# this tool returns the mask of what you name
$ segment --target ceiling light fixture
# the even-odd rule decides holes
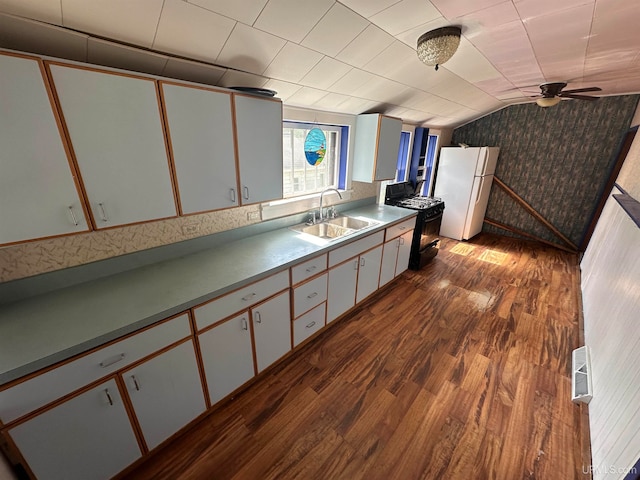
[[[449,26],[430,31],[420,36],[417,43],[417,57],[424,63],[429,66],[435,66],[436,72],[440,65],[449,60],[455,54],[460,42],[461,30],[459,27]]]
[[[557,97],[544,97],[536,99],[536,103],[541,107],[551,107],[556,105],[561,102],[561,98]]]

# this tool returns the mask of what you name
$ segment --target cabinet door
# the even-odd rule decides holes
[[[327,323],[331,322],[354,306],[355,304],[356,288],[358,272],[359,258],[356,257],[329,270],[327,304]]]
[[[109,479],[141,456],[141,452],[132,428],[115,380],[111,379],[9,430],[11,436],[31,469],[37,478],[66,480]]]
[[[356,303],[358,303],[378,289],[383,246],[382,245],[361,255],[360,258],[357,287]]]
[[[412,230],[402,235],[399,239],[398,255],[395,274],[396,276],[407,270],[410,255],[412,239],[413,239],[413,230]]]
[[[235,105],[241,197],[241,201],[244,205],[282,198],[283,192],[282,103],[278,101],[240,95],[234,95]]]
[[[249,329],[249,316],[246,312],[238,316],[222,323],[207,331],[198,335],[202,359],[211,403],[215,403],[248,381],[255,375],[254,368],[251,337]]]
[[[155,83],[153,80],[59,65],[51,65],[51,71],[82,179],[90,202],[90,206],[97,228],[101,228],[175,216],[176,208]]]
[[[381,287],[391,281],[396,276],[396,267],[398,256],[398,251],[400,242],[399,238],[394,238],[384,244],[381,265],[379,285]]]
[[[393,179],[395,176],[402,126],[402,122],[400,119],[382,116],[380,122],[374,180],[378,180]]]
[[[168,135],[172,150],[181,209],[184,214],[209,211],[238,205],[236,166],[233,131],[231,94],[198,88],[161,83],[168,127]]]
[[[0,245],[25,240],[84,231],[88,231],[88,226],[70,168],[69,162],[41,70],[41,63],[34,59],[0,54],[0,144],[3,150],[0,159]]]
[[[151,450],[191,421],[205,411],[206,407],[193,342],[189,340],[153,358],[122,374],[127,387],[129,396],[148,448]]]
[[[252,309],[253,330],[254,336],[257,371],[260,372],[291,350],[291,324],[289,290]]]

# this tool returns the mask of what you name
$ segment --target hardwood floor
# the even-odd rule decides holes
[[[145,479],[481,479],[556,479],[589,478],[583,471],[590,462],[588,441],[584,442],[587,414],[571,402],[571,350],[579,345],[579,273],[577,256],[560,250],[510,238],[483,234],[467,243],[444,239],[438,256],[420,272],[406,272],[389,287],[331,328],[130,473],[126,478]]]

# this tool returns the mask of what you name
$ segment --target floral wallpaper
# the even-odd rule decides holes
[[[465,143],[472,146],[500,146],[500,154],[495,174],[576,245],[580,244],[589,224],[616,157],[621,142],[630,126],[640,95],[604,97],[595,102],[579,101],[563,101],[555,107],[542,108],[533,103],[511,106],[454,130],[452,144]],[[558,244],[563,243],[524,210],[498,187],[494,184],[485,216]],[[485,224],[483,231],[506,234],[504,230]]]

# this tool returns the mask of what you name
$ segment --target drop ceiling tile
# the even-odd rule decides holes
[[[330,86],[329,90],[333,92],[348,95],[355,95],[357,91],[359,93],[360,88],[367,83],[375,80],[375,75],[355,68],[354,68],[340,78],[340,79]]]
[[[180,0],[165,0],[153,45],[154,49],[161,51],[175,54],[193,59],[209,62],[214,62],[222,49],[236,22],[228,18]]]
[[[378,102],[373,101],[365,99],[354,97],[348,97],[348,99],[341,103],[336,107],[336,111],[353,115],[357,115],[363,113],[375,110],[377,109]]]
[[[492,6],[505,1],[506,0],[431,0],[431,3],[440,11],[442,15],[449,19],[453,19],[474,12],[485,9]]]
[[[313,105],[329,93],[322,90],[304,86],[294,94],[287,98],[285,103],[288,105],[303,106],[309,106]]]
[[[62,25],[62,10],[60,0],[0,0],[0,10],[1,12],[41,21],[57,25]]]
[[[497,78],[504,78],[498,71],[476,47],[464,38],[462,38],[458,49],[451,59],[445,63],[447,69],[469,82],[474,83]]]
[[[257,28],[286,39],[299,44],[309,32],[320,20],[334,4],[334,0],[316,0],[312,2],[296,0],[270,0],[260,14],[254,25]]]
[[[211,85],[218,85],[220,80],[227,70],[226,69],[198,62],[175,58],[169,58],[162,74],[167,77]]]
[[[416,55],[415,50],[396,40],[391,45],[381,52],[373,59],[364,66],[364,69],[378,75],[393,78],[393,73],[398,71],[406,65],[412,64],[416,62],[421,63]]]
[[[317,101],[312,105],[315,107],[322,108],[326,109],[330,111],[340,111],[339,108],[341,104],[349,100],[350,96],[330,92]]]
[[[454,21],[458,24],[462,25],[462,33],[467,39],[471,39],[477,35],[485,33],[500,26],[514,22],[520,22],[521,20],[516,9],[511,1],[501,3],[457,17]]]
[[[272,61],[284,46],[286,41],[273,35],[245,25],[241,23],[237,23],[226,43],[219,55],[216,63],[229,67],[248,72],[257,74],[261,74]]]
[[[337,2],[316,25],[302,41],[302,45],[330,56],[334,57],[361,33],[370,23],[362,17]]]
[[[301,86],[296,84],[279,80],[271,79],[264,84],[262,88],[264,88],[276,91],[276,96],[284,101],[293,95],[302,88]]]
[[[374,76],[373,80],[368,82],[358,89],[357,93],[354,92],[357,96],[380,102],[388,103],[398,105],[403,105],[406,99],[410,97],[412,89],[406,86],[379,76]]]
[[[4,48],[80,61],[85,62],[87,58],[87,35],[74,32],[55,26],[10,15],[0,14],[0,46]]]
[[[219,80],[218,85],[229,88],[236,86],[246,87],[263,88],[269,79],[261,76],[235,70],[227,70]]]
[[[363,31],[350,43],[341,51],[337,54],[336,58],[340,60],[356,67],[361,68],[381,52],[394,42],[394,37],[385,32],[377,26],[371,24]]]
[[[345,5],[363,17],[368,18],[400,2],[402,0],[341,0],[341,3]]]
[[[284,81],[297,82],[301,80],[314,66],[318,64],[323,57],[322,54],[290,42],[287,42],[263,73],[266,76]]]
[[[87,61],[90,63],[118,68],[155,75],[161,75],[167,62],[168,57],[154,53],[91,37],[88,40],[88,46]]]
[[[425,33],[435,29],[451,25],[451,22],[441,16],[440,16],[435,19],[425,23],[418,25],[395,36],[397,40],[401,41],[414,50],[416,47],[418,38]]]
[[[591,5],[593,8],[595,4],[595,0],[565,0],[561,1],[555,0],[514,0],[515,7],[517,10],[521,19],[525,21],[530,20],[536,17],[557,13],[563,10],[585,5]]]
[[[351,66],[341,62],[325,56],[300,80],[301,84],[319,89],[326,90],[353,68]]]
[[[417,26],[436,19],[441,16],[437,9],[431,3],[424,0],[403,0],[397,3],[373,16],[369,19],[375,24],[392,35],[396,35],[400,33],[416,27]]]
[[[61,0],[64,26],[88,33],[126,42],[132,44],[150,48],[153,42],[164,1],[160,0],[138,0],[134,1],[120,0],[94,0],[90,2],[83,0]]]
[[[188,2],[206,9],[252,26],[255,21],[266,4],[268,0],[246,0],[240,1],[218,0],[187,0]]]

